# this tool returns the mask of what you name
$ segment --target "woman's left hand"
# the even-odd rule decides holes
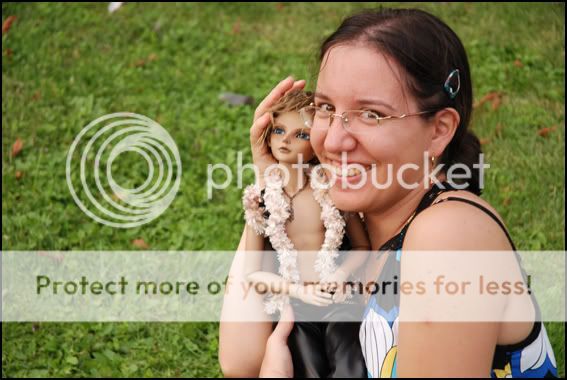
[[[294,320],[293,308],[287,304],[283,312],[279,322],[273,332],[268,339],[265,353],[261,368],[259,377],[264,378],[293,378],[293,364],[290,350],[287,344],[287,340],[293,328]]]

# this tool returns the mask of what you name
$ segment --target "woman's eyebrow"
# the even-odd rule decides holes
[[[314,95],[315,98],[320,98],[324,100],[328,101],[332,100],[329,97],[324,94],[320,92],[315,92]]]
[[[380,105],[385,107],[393,111],[395,111],[395,110],[392,106],[385,102],[377,99],[360,99],[359,101],[358,99],[358,104],[363,105]]]
[[[356,104],[365,105],[380,105],[385,107],[393,111],[395,111],[395,110],[391,105],[384,101],[377,99],[372,99],[368,98],[368,99],[364,98],[366,99],[359,99]],[[327,101],[331,101],[331,99],[326,95],[320,92],[316,92],[314,97],[320,98]]]

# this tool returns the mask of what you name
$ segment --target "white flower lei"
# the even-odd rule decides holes
[[[269,237],[271,243],[277,254],[279,264],[279,274],[285,279],[294,283],[299,283],[300,275],[297,266],[297,251],[286,233],[285,225],[290,215],[290,207],[283,195],[283,181],[279,175],[272,175],[266,179],[266,187],[264,196],[265,208],[269,213],[268,221],[265,220],[259,207],[260,190],[257,185],[251,185],[245,191],[243,199],[246,222],[259,234]],[[319,172],[311,176],[310,183],[313,190],[314,199],[321,205],[321,219],[326,230],[324,241],[315,261],[315,269],[323,282],[338,269],[335,260],[338,256],[337,250],[341,243],[345,230],[345,221],[330,199],[327,189],[321,187],[321,182],[315,180],[316,176],[322,179],[322,174]],[[277,310],[282,311],[288,300],[288,296],[278,295],[270,295],[265,302],[265,309],[268,314],[273,314]]]

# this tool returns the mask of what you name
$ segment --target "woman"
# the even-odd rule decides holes
[[[403,278],[420,275],[419,258],[411,251],[514,251],[515,247],[496,211],[480,197],[482,178],[474,165],[479,163],[480,146],[477,138],[467,130],[472,110],[472,83],[466,53],[460,40],[446,24],[422,10],[385,9],[374,12],[365,12],[348,18],[322,45],[312,124],[311,141],[317,157],[324,164],[340,166],[342,155],[346,153],[349,161],[375,172],[380,184],[389,176],[388,169],[401,174],[388,186],[377,186],[369,180],[359,189],[341,187],[360,178],[343,178],[329,192],[338,209],[364,213],[372,250],[398,252],[383,260],[369,259],[366,268],[366,280],[377,280],[396,273]],[[557,376],[555,360],[535,302],[529,297],[496,297],[474,305],[481,313],[485,311],[502,317],[501,321],[457,323],[398,322],[411,311],[427,316],[429,311],[402,294],[386,309],[379,298],[371,297],[359,332],[369,377],[394,376],[477,376],[539,377]],[[226,376],[257,376],[264,356],[264,345],[271,333],[271,323],[245,325],[221,323],[220,362]],[[262,370],[263,375],[291,375],[286,353],[285,338],[288,324],[284,324],[272,335]],[[264,110],[288,90],[301,87],[305,84],[288,78],[279,84],[257,109],[250,140],[254,142],[270,120]],[[271,163],[265,150],[253,144],[253,162],[262,169]],[[443,264],[456,269],[453,274],[466,276],[468,268],[447,255]],[[505,322],[507,314],[518,311],[533,316],[532,322]],[[521,276],[519,265],[511,254],[504,268]],[[460,174],[473,174],[445,183],[457,163]],[[235,343],[245,338],[249,342],[244,350],[237,352]],[[241,258],[236,256],[232,270],[237,276]],[[429,305],[433,311],[443,313],[443,305]],[[231,300],[227,298],[223,312],[230,312]],[[437,171],[431,168],[444,163],[444,168]],[[467,190],[456,190],[457,185],[465,185]],[[284,355],[274,364],[273,358],[280,354]],[[423,169],[431,174],[424,178]],[[409,164],[415,170],[404,170]]]

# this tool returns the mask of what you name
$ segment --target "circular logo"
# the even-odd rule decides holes
[[[77,135],[68,152],[66,163],[66,177],[68,186],[75,202],[84,213],[99,223],[118,228],[132,228],[148,223],[163,213],[172,202],[179,188],[181,177],[181,163],[177,146],[167,131],[156,122],[142,115],[125,112],[103,115],[89,124]],[[116,181],[115,176],[135,184],[130,187],[123,186]],[[145,180],[140,184],[130,179],[146,175]],[[118,172],[114,174],[113,167]],[[120,160],[124,165],[119,165]]]

